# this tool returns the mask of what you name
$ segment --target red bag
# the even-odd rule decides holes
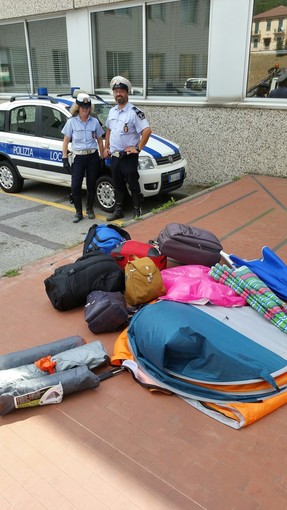
[[[167,257],[161,254],[159,250],[154,246],[150,244],[137,241],[133,240],[127,240],[116,247],[112,250],[111,254],[119,266],[124,269],[129,260],[132,260],[134,255],[139,258],[145,257],[149,257],[156,265],[160,270],[165,269],[167,265]]]

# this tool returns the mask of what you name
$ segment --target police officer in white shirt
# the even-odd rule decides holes
[[[72,117],[68,119],[62,131],[64,135],[63,148],[63,165],[66,170],[72,174],[72,198],[76,211],[73,223],[77,223],[83,219],[82,202],[81,191],[82,193],[82,183],[86,173],[87,195],[86,211],[89,219],[94,219],[94,203],[96,191],[96,182],[99,176],[101,164],[100,157],[103,157],[104,153],[103,141],[102,136],[104,132],[98,120],[90,115],[93,107],[90,96],[85,93],[79,93],[74,104],[71,108]],[[68,157],[68,145],[71,140],[72,144],[73,162],[71,169],[70,168]],[[100,152],[99,156],[98,148]]]
[[[107,221],[112,221],[124,216],[123,208],[126,191],[126,182],[128,185],[131,193],[135,218],[141,215],[142,196],[140,190],[138,169],[138,157],[140,152],[146,144],[151,133],[151,130],[143,112],[130,103],[128,95],[131,90],[131,83],[125,78],[121,76],[116,76],[111,81],[110,86],[113,91],[114,98],[117,103],[110,111],[106,122],[105,149],[104,155],[106,158],[111,157],[111,170],[115,188],[116,202],[115,210],[113,214],[107,218]]]

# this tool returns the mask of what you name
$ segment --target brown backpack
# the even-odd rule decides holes
[[[125,299],[129,304],[134,305],[146,303],[157,298],[162,295],[166,294],[166,290],[164,286],[161,274],[159,269],[153,261],[148,257],[138,258],[136,257],[125,265]]]

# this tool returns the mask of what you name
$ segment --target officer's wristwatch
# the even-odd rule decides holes
[[[139,154],[141,151],[141,150],[137,144],[135,147],[135,148]]]

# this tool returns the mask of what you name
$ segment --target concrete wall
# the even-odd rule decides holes
[[[111,1],[107,0],[14,0],[12,3],[11,0],[0,0],[0,20],[11,19],[26,16],[33,16],[40,14],[59,13],[59,12],[73,9],[77,9],[99,5],[113,3],[119,3],[125,0],[115,0]]]
[[[0,5],[1,6],[0,13],[0,20],[10,19],[14,19],[18,17],[29,16],[34,16],[38,14],[45,14],[64,11],[73,8],[75,2],[72,0],[14,0],[12,3],[11,0],[1,0]]]
[[[142,107],[154,131],[180,144],[182,151],[188,162],[187,174],[187,180],[192,183],[201,184],[212,184],[235,178],[247,173],[264,174],[282,177],[287,177],[287,168],[285,143],[286,137],[285,129],[286,121],[286,111],[282,110],[236,107],[209,106],[201,107],[192,106],[188,107],[168,107],[168,121],[167,120],[167,108],[163,107],[146,105]]]

